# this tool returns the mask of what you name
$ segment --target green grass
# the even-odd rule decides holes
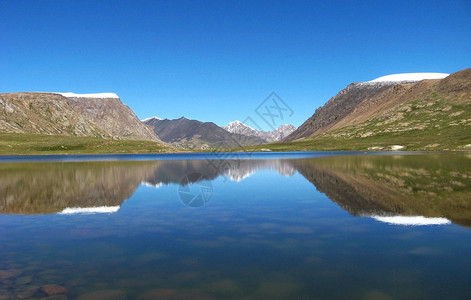
[[[409,132],[401,134],[379,134],[374,136],[362,138],[358,137],[349,138],[341,137],[334,137],[322,135],[317,137],[302,140],[288,143],[275,143],[252,147],[247,147],[242,150],[249,151],[257,151],[261,149],[268,149],[272,151],[327,151],[331,150],[339,151],[390,150],[393,145],[400,145],[406,147],[402,150],[415,151],[427,150],[431,151],[456,150],[471,150],[471,146],[465,147],[465,145],[471,145],[471,134],[463,132],[458,133],[451,130],[445,130],[439,136],[431,135],[424,135],[423,132]]]
[[[114,140],[91,137],[61,136],[57,135],[21,134],[6,134],[4,133],[0,135],[0,155],[24,155],[69,154],[108,154],[131,153],[160,153],[177,152],[175,149],[152,141],[130,140]]]
[[[385,133],[363,138],[359,137],[334,137],[327,135],[322,135],[312,138],[283,144],[279,143],[269,144],[257,147],[250,147],[245,150],[252,151],[263,148],[273,151],[310,151],[341,150],[345,151],[352,150],[390,150],[393,145],[400,145],[405,147],[404,150],[414,151],[421,150],[471,150],[471,147],[464,147],[471,144],[471,134],[463,131],[457,132],[451,128],[443,131],[438,135],[416,131],[412,131],[404,133]]]

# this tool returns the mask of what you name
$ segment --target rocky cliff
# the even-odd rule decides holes
[[[114,94],[90,94],[86,95],[30,92],[32,93],[14,93],[0,94],[0,132],[7,133],[32,133],[52,135],[89,136],[108,138],[161,141],[151,129],[141,122],[130,108],[122,103],[120,99]]]

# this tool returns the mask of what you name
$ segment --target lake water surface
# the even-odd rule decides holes
[[[15,157],[0,157],[0,299],[138,299],[471,299],[471,155],[464,153],[385,153],[370,155],[355,153],[305,153],[241,154],[233,153],[162,155]]]

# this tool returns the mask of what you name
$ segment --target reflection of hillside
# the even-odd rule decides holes
[[[63,163],[0,163],[0,213],[12,213],[27,214],[60,212],[67,208],[93,208],[99,210],[116,209],[122,202],[130,197],[141,183],[151,186],[158,187],[163,184],[181,184],[184,177],[192,173],[203,174],[209,181],[223,175],[234,181],[239,181],[258,171],[269,169],[286,176],[291,175],[298,171],[333,201],[353,215],[382,217],[395,216],[409,216],[444,217],[456,223],[471,226],[471,159],[458,154],[439,154],[435,155],[353,156],[340,156],[292,160],[230,160],[222,161],[192,160],[170,161],[73,162]],[[411,219],[385,219],[391,222],[411,222]],[[189,180],[199,180],[200,176],[189,176]]]
[[[234,180],[245,177],[261,169],[278,169],[282,174],[294,172],[293,168],[276,160],[224,161],[190,160],[173,161],[165,161],[79,162],[59,163],[55,162],[43,163],[8,163],[0,164],[0,213],[34,214],[39,213],[54,213],[69,208],[66,212],[81,212],[116,211],[123,201],[129,198],[141,183],[158,188],[161,184],[181,184],[184,177],[193,173],[203,174],[206,179],[212,180],[219,176],[227,176]],[[199,176],[193,177],[189,176],[188,180],[200,180]]]
[[[16,163],[0,164],[0,213],[13,213],[26,214],[59,212],[68,207],[84,207],[117,206],[132,195],[142,180],[151,175],[158,162],[150,163],[138,162],[134,163],[126,162],[76,162],[72,163]]]
[[[155,167],[153,173],[151,174],[144,180],[146,184],[153,186],[159,186],[163,184],[167,184],[174,183],[179,184],[185,176],[189,174],[196,173],[203,174],[205,178],[210,180],[216,178],[220,173],[217,169],[212,167],[208,166],[208,161],[204,160],[177,160],[173,161],[169,160],[167,161],[161,161],[158,166]]]
[[[269,169],[274,170],[285,176],[292,176],[296,171],[291,165],[282,160],[248,160],[228,159],[226,160],[201,160],[163,161],[157,166],[153,177],[148,178],[145,183],[152,186],[160,186],[160,184],[181,183],[184,176],[193,173],[203,174],[206,179],[212,180],[219,176],[225,176],[234,181],[240,181],[246,178],[260,170]]]
[[[329,157],[307,160],[291,161],[303,176],[316,186],[316,188],[353,215],[396,215],[438,217],[445,217],[456,223],[471,226],[471,159],[455,154],[438,155],[374,156],[359,156]]]
[[[293,176],[296,172],[295,168],[290,164],[283,160],[242,160],[238,163],[235,163],[231,165],[224,171],[224,175],[228,177],[234,181],[240,181],[250,176],[260,170],[264,170],[268,169],[276,171],[280,174],[284,176]]]

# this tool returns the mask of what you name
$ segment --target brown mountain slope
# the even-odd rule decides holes
[[[119,98],[77,98],[65,97],[59,94],[49,93],[9,93],[0,95],[0,133],[32,133],[52,135],[87,136],[121,139],[132,139],[160,141],[153,131],[139,120],[132,110],[121,102]]]
[[[455,73],[443,79],[428,80],[412,83],[384,83],[380,84],[356,83],[350,85],[328,101],[324,106],[317,109],[313,116],[309,119],[282,142],[288,142],[308,137],[331,132],[381,118],[392,120],[403,119],[404,113],[400,107],[409,104],[416,109],[421,109],[425,116],[426,110],[422,108],[441,102],[441,104],[451,103],[461,105],[471,103],[471,68]],[[411,105],[415,101],[421,101],[420,105]],[[368,134],[375,133],[369,130]],[[403,124],[408,124],[407,120]]]
[[[72,106],[74,110],[83,115],[96,124],[102,129],[109,133],[109,135],[129,139],[138,139],[160,141],[160,140],[149,126],[146,125],[141,122],[130,108],[122,103],[119,98],[72,98],[68,98],[68,103]]]
[[[314,134],[328,131],[333,125],[337,123],[351,113],[362,102],[375,96],[388,88],[388,86],[384,86],[377,88],[365,85],[363,86],[357,83],[352,83],[332,98],[323,106],[316,109],[315,113],[297,129],[283,140],[281,142],[288,142],[302,138],[308,137]]]

